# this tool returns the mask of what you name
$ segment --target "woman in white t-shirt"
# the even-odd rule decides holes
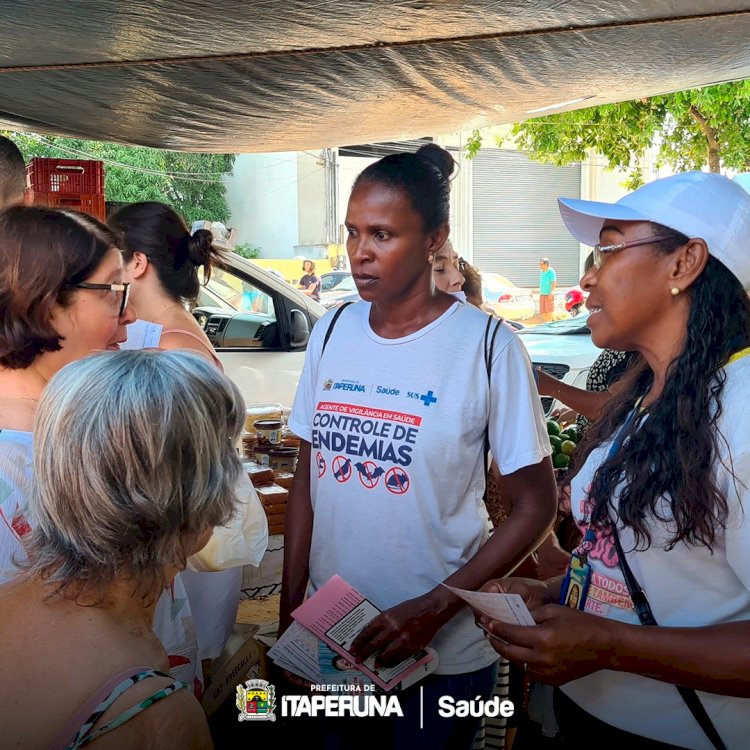
[[[507,574],[538,545],[550,528],[555,516],[555,486],[549,455],[551,451],[528,357],[516,334],[481,311],[435,288],[431,264],[448,237],[450,179],[455,163],[446,151],[433,144],[414,154],[391,155],[365,169],[357,179],[347,208],[347,249],[354,278],[363,300],[344,309],[331,331],[333,313],[321,320],[313,330],[289,425],[302,439],[298,469],[288,501],[280,630],[288,627],[293,609],[337,573],[382,611],[353,642],[353,653],[362,660],[375,653],[383,665],[394,665],[430,644],[441,657],[436,672],[400,696],[405,718],[384,729],[383,747],[470,748],[479,718],[438,717],[438,696],[445,695],[462,701],[490,695],[495,681],[497,657],[473,621],[472,613],[441,582],[464,589],[476,589],[493,576]],[[493,453],[513,497],[514,513],[488,540],[488,520],[483,498],[485,480],[483,451],[486,430]],[[419,686],[424,688],[424,728],[420,728]]]
[[[517,578],[491,583],[487,590],[517,592],[525,598],[539,627],[515,627],[479,617],[498,653],[527,667],[539,681],[561,686],[554,699],[557,718],[566,742],[575,747],[614,746],[705,749],[746,747],[750,733],[750,520],[750,433],[747,428],[747,408],[750,401],[750,271],[750,197],[736,183],[719,175],[695,172],[654,181],[613,204],[560,199],[562,218],[575,238],[594,247],[594,267],[583,276],[592,339],[598,347],[640,352],[645,362],[624,378],[621,392],[613,396],[581,447],[571,487],[572,510],[585,536],[572,558],[568,578],[539,583]]]

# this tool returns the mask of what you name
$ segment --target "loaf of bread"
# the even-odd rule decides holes
[[[282,432],[281,445],[285,447],[300,447],[300,438],[296,435],[288,431]]]
[[[245,461],[243,464],[246,472],[254,486],[257,488],[264,485],[271,485],[274,481],[274,472],[270,467],[262,465],[254,461]]]
[[[265,506],[271,506],[286,503],[288,495],[288,490],[275,484],[268,485],[255,487],[262,504]]]
[[[291,488],[292,483],[294,479],[294,473],[290,472],[284,472],[282,471],[278,472],[274,471],[274,482],[278,485],[288,490]]]

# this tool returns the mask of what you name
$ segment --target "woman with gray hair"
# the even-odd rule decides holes
[[[0,647],[4,653],[0,705],[15,707],[3,720],[4,743],[14,747],[77,748],[106,733],[101,747],[210,748],[211,742],[203,710],[186,685],[169,677],[167,658],[151,627],[156,601],[189,556],[203,547],[215,526],[229,522],[236,508],[235,490],[243,467],[234,446],[244,421],[244,404],[236,387],[200,355],[183,352],[132,351],[103,354],[70,364],[53,378],[41,398],[35,421],[34,487],[28,508],[34,530],[25,538],[25,573],[0,588]],[[63,685],[52,702],[44,700],[44,721],[39,721],[40,691]]]
[[[197,302],[201,288],[199,269],[203,268],[203,284],[209,280],[216,263],[221,261],[221,253],[213,247],[211,232],[201,228],[192,234],[185,221],[172,207],[160,202],[148,201],[125,206],[108,218],[108,226],[121,236],[123,247],[124,275],[131,285],[133,302],[140,319],[161,325],[159,348],[166,350],[186,349],[197,352],[223,371],[222,365],[205,333],[189,312],[188,305]],[[210,679],[210,661],[220,656],[235,624],[242,586],[242,567],[212,572],[185,571],[180,577],[190,603],[198,648],[198,655],[202,662],[204,676]]]

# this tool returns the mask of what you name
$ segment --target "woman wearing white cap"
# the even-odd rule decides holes
[[[595,265],[582,279],[591,312],[588,322],[596,346],[641,353],[645,363],[626,377],[624,391],[614,398],[581,447],[572,484],[572,509],[585,535],[565,578],[542,583],[511,578],[489,584],[490,590],[521,593],[539,626],[513,626],[479,617],[498,653],[527,667],[537,680],[561,686],[555,697],[556,714],[565,739],[583,748],[623,739],[640,748],[682,747],[699,749],[747,747],[750,726],[750,538],[750,498],[750,432],[747,422],[750,380],[750,196],[735,182],[715,174],[687,173],[652,182],[613,204],[560,199],[562,218],[575,238],[594,247]],[[582,590],[577,609],[557,605],[576,584]]]

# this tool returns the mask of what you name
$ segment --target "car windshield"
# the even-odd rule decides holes
[[[483,274],[482,280],[487,289],[494,292],[505,291],[510,287],[515,286],[509,279],[499,274]]]
[[[590,330],[586,324],[589,313],[585,312],[574,317],[542,324],[526,328],[519,332],[520,335],[531,335],[535,334],[550,335],[581,334],[590,334]]]
[[[337,284],[330,290],[331,294],[337,294],[347,292],[356,291],[356,285],[354,281],[353,276],[350,275],[345,277]]]
[[[196,306],[215,307],[228,310],[236,310],[236,307],[228,302],[219,292],[214,286],[210,288],[206,285],[202,285],[199,292],[199,296],[196,302]],[[221,291],[224,292],[223,288]]]

